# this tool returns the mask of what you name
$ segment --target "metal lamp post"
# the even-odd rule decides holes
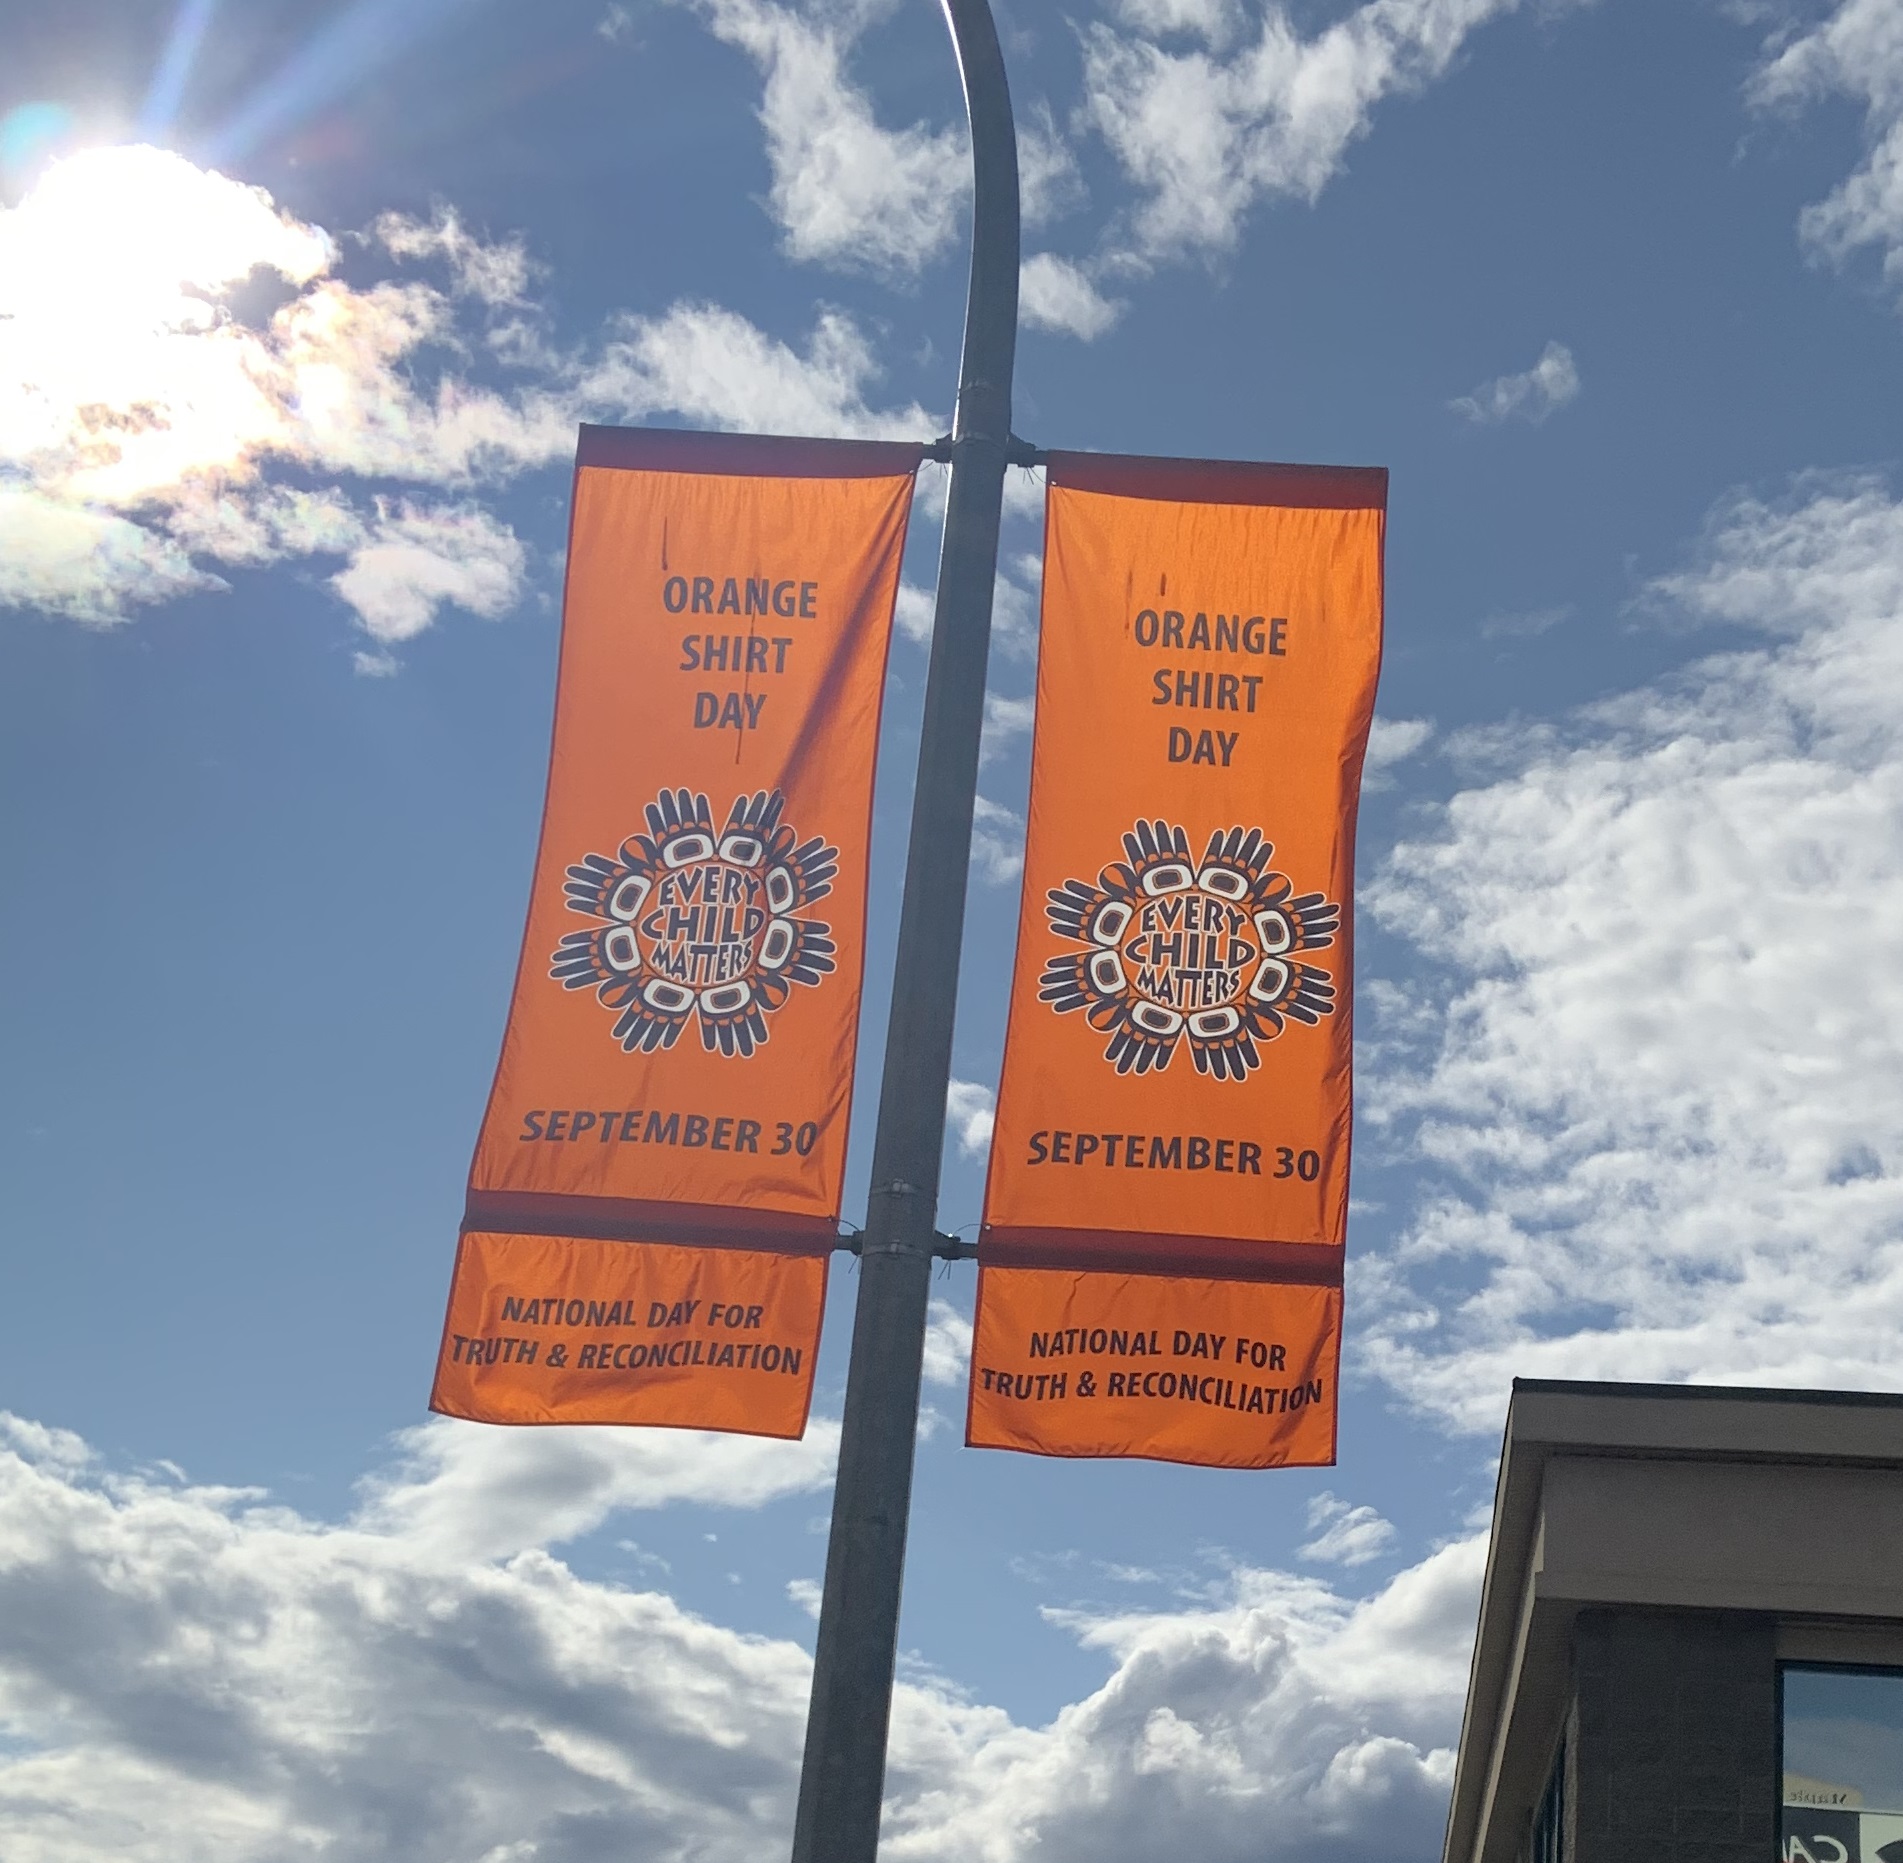
[[[961,70],[970,128],[975,183],[970,277],[931,650],[846,1399],[793,1850],[793,1863],[872,1863],[877,1852],[931,1270],[938,1243],[935,1226],[1004,477],[1017,448],[1010,425],[1020,263],[1018,174],[1014,124],[999,41],[987,0],[942,0]]]

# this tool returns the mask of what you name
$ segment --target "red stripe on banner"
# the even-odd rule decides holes
[[[983,1264],[1160,1275],[1174,1275],[1326,1286],[1341,1286],[1345,1252],[1341,1245],[1267,1242],[1193,1236],[1047,1228],[986,1228],[981,1231],[978,1257]]]
[[[915,473],[925,451],[919,443],[718,433],[690,430],[620,428],[585,424],[580,430],[576,467],[706,474],[731,477],[860,479],[908,477]]]
[[[1053,486],[1126,498],[1206,505],[1234,504],[1317,509],[1386,509],[1389,477],[1387,468],[1312,466],[1235,461],[1212,461],[1053,451],[1047,455],[1047,481]]]

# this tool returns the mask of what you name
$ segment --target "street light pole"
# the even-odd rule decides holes
[[[850,1365],[793,1849],[793,1863],[874,1863],[878,1842],[937,1204],[1004,477],[1008,460],[1019,277],[1019,201],[1015,132],[1001,50],[987,0],[942,0],[961,70],[972,141],[974,192],[971,268],[931,650]]]

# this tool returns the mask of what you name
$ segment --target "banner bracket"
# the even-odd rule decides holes
[[[1045,465],[1049,452],[1011,432],[1005,441],[1005,460],[1009,466],[1032,467]],[[955,456],[956,441],[952,435],[940,435],[922,448],[923,457],[939,463],[951,463]]]
[[[932,1254],[935,1259],[950,1260],[976,1259],[978,1253],[978,1242],[941,1232],[934,1232]],[[838,1250],[858,1256],[869,1253],[874,1254],[896,1252],[893,1245],[873,1244],[868,1250],[862,1230],[839,1236],[836,1246]]]

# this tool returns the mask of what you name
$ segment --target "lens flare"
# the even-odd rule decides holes
[[[0,177],[12,191],[20,186],[38,164],[59,150],[76,128],[72,112],[57,102],[41,100],[23,104],[0,116]]]
[[[207,144],[209,159],[220,164],[241,163],[267,141],[301,125],[380,66],[390,63],[413,44],[479,0],[359,0],[342,10],[249,99]]]
[[[141,141],[156,142],[166,137],[177,115],[202,40],[214,14],[217,0],[181,0],[162,58],[149,87],[138,118],[137,135]]]

